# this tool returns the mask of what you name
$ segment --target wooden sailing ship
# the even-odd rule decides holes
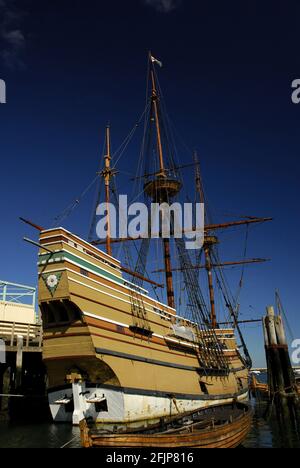
[[[143,430],[169,417],[246,401],[248,397],[248,379],[251,360],[239,328],[237,308],[224,289],[223,294],[230,317],[227,326],[218,324],[215,300],[215,277],[221,286],[223,275],[217,274],[223,266],[216,255],[218,240],[216,234],[219,229],[265,222],[269,219],[250,218],[223,224],[211,224],[206,219],[204,250],[205,265],[194,265],[182,239],[176,239],[175,244],[180,262],[180,272],[189,302],[182,314],[178,314],[174,288],[171,239],[160,235],[157,240],[162,246],[167,303],[149,294],[144,286],[162,288],[145,270],[146,257],[151,239],[115,239],[111,237],[109,208],[115,169],[112,164],[109,126],[106,137],[105,167],[101,174],[105,182],[105,192],[108,213],[106,251],[97,248],[102,242],[87,242],[62,227],[56,227],[48,230],[34,225],[40,231],[39,246],[39,301],[44,327],[44,346],[43,357],[47,368],[49,403],[54,421],[78,424],[84,419],[89,419],[101,425],[103,429]],[[153,141],[151,157],[146,159],[153,162],[152,170],[142,175],[143,191],[148,201],[161,203],[176,200],[182,187],[178,168],[170,156],[165,157],[167,147],[163,137],[166,133],[163,124],[162,101],[154,58],[149,57],[149,97],[145,114],[145,130],[149,126]],[[121,241],[125,245],[141,243],[136,265],[132,269],[113,256],[113,245]],[[235,427],[240,428],[238,441],[246,435],[249,425],[248,417],[232,421],[233,439],[228,445],[234,444]],[[209,305],[205,302],[199,282],[198,271],[203,268],[208,274]],[[197,193],[201,202],[205,201],[199,166],[195,159]],[[236,332],[242,344],[239,348]]]
[[[261,398],[270,399],[271,395],[268,383],[264,383],[260,382],[259,381],[255,375],[253,374],[251,377],[250,386],[250,390],[253,396],[253,397],[257,397]],[[294,391],[300,395],[300,379],[296,378]]]
[[[253,397],[259,396],[263,396],[264,398],[269,399],[270,395],[269,391],[269,387],[267,383],[263,383],[258,380],[256,376],[257,375],[252,374],[250,380],[250,390],[252,394]]]

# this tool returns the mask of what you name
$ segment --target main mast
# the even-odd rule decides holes
[[[104,158],[105,164],[104,170],[102,171],[102,175],[104,179],[105,183],[105,196],[107,216],[107,229],[106,246],[106,250],[108,255],[112,256],[111,235],[111,230],[110,207],[110,183],[113,172],[111,168],[111,145],[110,128],[109,124],[106,129],[106,153]]]
[[[171,179],[167,176],[167,171],[165,165],[162,138],[160,116],[160,98],[157,87],[154,64],[155,61],[150,53],[149,57],[150,63],[150,76],[152,88],[151,99],[151,117],[155,122],[157,145],[157,149],[159,161],[159,171],[150,182],[146,183],[144,188],[146,193],[153,202],[161,204],[166,203],[170,203],[170,200],[178,194],[181,188],[181,184],[177,180]],[[175,309],[175,302],[171,255],[170,238],[163,238],[164,259],[165,265],[166,279],[168,306]]]
[[[152,88],[152,100],[151,98],[154,113],[155,119],[157,138],[157,142],[158,152],[159,158],[160,172],[157,176],[166,177],[164,162],[162,143],[160,124],[159,113],[159,108],[158,110],[159,102],[159,98],[156,83],[154,71],[154,66],[151,58],[150,58],[152,66],[150,72],[151,76]]]

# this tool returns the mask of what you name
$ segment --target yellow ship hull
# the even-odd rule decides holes
[[[146,425],[151,421],[182,412],[226,404],[236,400],[245,400],[248,396],[248,372],[238,350],[233,329],[218,329],[214,331],[218,338],[222,355],[228,366],[226,375],[215,368],[203,368],[201,352],[196,340],[192,338],[196,333],[195,324],[177,316],[176,311],[150,297],[146,291],[128,282],[123,278],[120,263],[64,229],[60,228],[41,232],[40,242],[43,247],[39,254],[39,300],[44,326],[44,361],[47,367],[49,400],[54,421],[69,421],[77,424],[86,416],[103,425],[120,425],[135,426]],[[177,333],[178,326],[187,334]]]

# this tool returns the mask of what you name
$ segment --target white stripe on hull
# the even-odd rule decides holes
[[[78,425],[81,420],[85,418],[89,418],[95,422],[108,427],[112,425],[126,425],[132,427],[144,425],[147,426],[147,422],[166,417],[180,413],[216,406],[233,403],[233,397],[218,400],[208,399],[178,399],[174,400],[161,396],[142,395],[139,393],[125,393],[118,390],[103,388],[90,387],[86,388],[85,384],[80,383],[64,390],[49,392],[49,403],[54,422],[67,422]],[[58,402],[63,399],[73,399],[74,403],[74,409],[71,407]],[[106,400],[101,403],[104,407],[101,411],[97,411],[95,400]],[[248,391],[238,397],[238,401],[244,401],[248,399]]]

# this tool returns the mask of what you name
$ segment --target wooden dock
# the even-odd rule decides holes
[[[35,288],[2,281],[0,281],[0,416],[7,418],[8,408],[12,406],[8,404],[8,400],[14,401],[18,396],[25,395],[29,395],[33,392],[39,392],[38,387],[42,389],[44,375],[42,360],[43,334],[43,329],[36,310],[36,292]]]
[[[5,344],[6,352],[18,352],[18,341],[20,341],[20,337],[22,337],[23,344],[22,348],[23,352],[33,353],[41,353],[42,351],[43,334],[42,325],[34,325],[26,323],[6,322],[0,320],[0,338]]]
[[[24,352],[41,352],[42,348],[42,326],[38,318],[36,310],[36,289],[31,287],[8,282],[0,281],[0,338],[5,345],[5,352],[17,352],[20,346],[19,345],[21,338],[23,343],[22,348]]]

